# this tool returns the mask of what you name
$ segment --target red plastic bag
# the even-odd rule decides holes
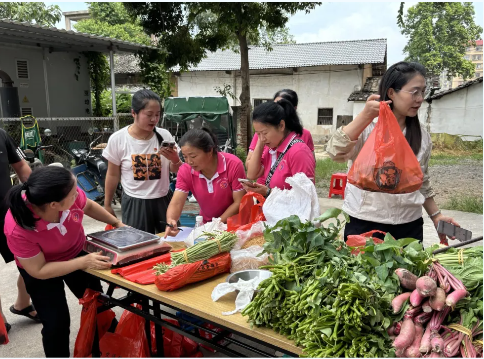
[[[114,334],[108,333],[101,339],[99,345],[101,353],[101,357],[140,357],[148,357],[150,356],[148,343],[145,330],[145,319],[127,310],[124,310]],[[138,304],[137,308],[141,308]]]
[[[9,343],[8,335],[4,320],[3,319],[3,318],[0,314],[0,345],[7,344]]]
[[[361,189],[376,192],[383,192],[395,194],[411,193],[419,190],[423,182],[423,174],[419,163],[416,157],[402,132],[398,123],[393,113],[389,107],[385,102],[380,102],[380,109],[378,121],[348,173],[348,182]]]
[[[83,307],[81,314],[81,325],[76,339],[74,351],[74,357],[87,357],[91,355],[95,332],[95,326],[97,321],[99,339],[103,338],[107,331],[111,325],[112,321],[115,317],[115,313],[109,309],[97,315],[97,308],[102,304],[97,302],[97,299],[100,293],[88,288],[85,292],[83,297],[78,301]]]
[[[368,239],[371,238],[375,244],[380,244],[384,241],[380,239],[372,236],[376,233],[380,233],[384,235],[387,233],[379,230],[374,230],[358,235],[348,235],[346,243],[346,245],[350,247],[354,247],[354,249],[350,252],[356,256],[359,252],[364,253],[364,252],[360,250],[365,246]]]
[[[204,327],[213,331],[220,333],[223,331],[222,329],[213,325],[209,323],[204,323],[203,326]],[[200,336],[207,339],[211,340],[214,336],[214,335],[208,332],[198,329]],[[216,351],[212,348],[208,346],[201,344],[200,346],[207,350],[211,352],[215,352]],[[222,344],[226,341],[222,340],[217,343],[218,344]],[[230,336],[232,335],[231,333]]]
[[[172,291],[188,284],[198,282],[226,272],[230,271],[231,262],[230,253],[224,252],[210,258],[211,259],[176,266],[170,269],[164,274],[156,276],[155,280],[155,284],[160,291]]]
[[[166,328],[162,328],[163,336],[164,357],[191,357],[198,356],[198,344],[192,340],[186,337],[172,331]],[[155,330],[155,326],[153,322],[151,322],[151,333],[152,353],[157,355],[156,341]],[[163,319],[163,320],[175,325],[179,327],[179,321],[172,319]]]
[[[239,213],[227,219],[227,231],[234,231],[238,229],[249,229],[252,224],[259,221],[265,221],[265,217],[262,210],[262,207],[266,199],[261,195],[253,192],[247,192],[243,197],[239,206]],[[260,203],[254,204],[254,199]]]

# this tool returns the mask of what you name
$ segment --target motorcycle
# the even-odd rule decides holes
[[[74,156],[76,166],[71,169],[77,177],[78,185],[86,194],[86,196],[104,206],[105,188],[105,183],[108,165],[106,160],[104,160],[101,156],[93,155],[92,152],[93,147],[102,136],[99,136],[89,144],[88,148],[72,149],[71,151]],[[118,184],[113,197],[113,204],[121,203],[122,189],[121,184]]]

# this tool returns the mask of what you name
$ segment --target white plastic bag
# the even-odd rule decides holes
[[[288,190],[281,190],[277,188],[272,189],[270,194],[263,206],[263,212],[268,225],[273,226],[279,221],[292,215],[297,215],[302,222],[315,219],[320,215],[320,209],[316,189],[312,181],[303,173],[298,173],[291,177],[286,178],[286,183],[290,184],[292,188]]]
[[[194,245],[194,241],[198,238],[205,232],[222,231],[226,231],[227,229],[227,225],[222,222],[220,218],[214,218],[213,217],[212,222],[208,222],[205,224],[197,228],[194,228],[192,232],[190,234],[184,241],[187,247],[190,247]]]
[[[241,279],[236,283],[226,283],[226,282],[218,284],[214,289],[211,295],[212,300],[216,301],[223,296],[236,290],[240,290],[238,294],[235,301],[236,307],[233,311],[227,312],[222,312],[222,315],[231,315],[243,310],[251,301],[255,291],[260,283],[263,279],[259,277],[245,281]]]
[[[258,256],[263,250],[263,247],[259,246],[252,246],[245,249],[235,250],[234,249],[230,251],[231,261],[231,268],[230,272],[232,273],[243,270],[248,270],[259,269],[259,267],[268,264],[268,253]]]
[[[248,230],[238,230],[234,233],[237,235],[238,239],[233,248],[234,249],[241,249],[244,244],[250,239],[254,237],[259,235],[263,235],[264,229],[265,231],[264,221],[260,221],[255,223],[254,223],[250,229]]]

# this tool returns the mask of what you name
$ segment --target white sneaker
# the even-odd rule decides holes
[[[189,199],[189,203],[197,203],[197,202],[196,198],[192,195]]]

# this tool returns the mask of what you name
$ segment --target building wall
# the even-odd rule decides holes
[[[446,133],[446,134],[469,136],[463,138],[471,140],[483,135],[483,83],[478,83],[466,88],[453,92],[431,102],[430,121],[430,133]],[[429,104],[425,101],[419,112],[419,117],[422,123],[428,124],[428,110]]]
[[[50,53],[46,52],[46,58],[47,72],[49,88],[50,117],[81,117],[90,115],[90,103],[86,104],[85,100],[90,100],[90,82],[85,59],[81,58],[81,72],[77,81],[74,75],[76,67],[73,59],[79,55],[75,53],[54,52]],[[48,117],[45,86],[42,49],[24,47],[0,46],[0,69],[8,73],[14,82],[14,86],[18,88],[20,107],[32,107],[34,117]],[[17,75],[16,60],[28,60],[29,79],[19,79]],[[89,108],[89,114],[85,111]],[[88,91],[87,96],[84,91]]]
[[[362,70],[358,70],[355,66],[319,66],[307,68],[267,70],[251,71],[250,81],[252,106],[255,99],[272,99],[273,95],[280,89],[289,88],[297,92],[299,99],[298,112],[305,128],[311,131],[315,142],[326,141],[336,128],[337,115],[354,115],[353,102],[347,102],[348,96],[353,92],[355,85],[362,86]],[[217,86],[223,88],[224,84],[230,85],[234,94],[238,100],[241,90],[241,81],[239,72],[211,71],[196,71],[183,73],[178,78],[178,96],[184,97],[199,96],[220,96],[213,88]],[[318,125],[318,108],[333,108],[333,125]],[[240,105],[239,101],[230,100],[232,105]]]

